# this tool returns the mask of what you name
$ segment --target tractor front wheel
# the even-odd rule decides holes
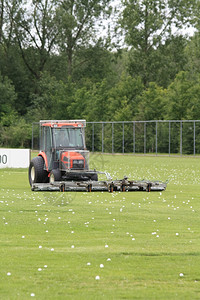
[[[48,174],[46,170],[44,170],[44,159],[40,156],[36,156],[38,157],[33,158],[30,163],[29,170],[29,182],[32,187],[33,182],[34,183],[42,183],[47,182],[48,176]]]
[[[61,179],[61,173],[59,169],[53,169],[50,174],[50,183],[54,183],[56,181],[60,181]]]

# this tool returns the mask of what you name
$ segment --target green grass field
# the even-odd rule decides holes
[[[110,173],[114,179],[120,179],[125,175],[132,179],[169,180],[166,191],[150,193],[144,192],[123,192],[105,193],[99,192],[85,193],[35,192],[31,191],[28,182],[27,170],[19,169],[0,169],[0,206],[0,299],[144,299],[200,299],[200,158],[146,157],[140,156],[106,155],[94,155],[91,159],[91,166]]]

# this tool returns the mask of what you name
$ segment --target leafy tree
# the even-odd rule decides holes
[[[4,0],[1,0],[0,3],[0,45],[2,41],[3,31],[4,16]]]
[[[59,8],[57,11],[57,19],[59,36],[58,37],[60,50],[65,52],[67,56],[68,75],[71,76],[75,67],[74,57],[77,52],[80,54],[81,50],[88,49],[88,45],[94,44],[95,46],[97,38],[95,34],[97,21],[103,16],[109,16],[111,11],[109,4],[110,0],[70,0],[68,1],[64,0],[60,1]],[[81,61],[83,62],[85,61],[84,50]]]
[[[31,95],[32,100],[32,104],[29,109],[29,111],[27,115],[29,122],[37,121],[41,119],[63,119],[72,118],[70,110],[68,115],[68,109],[71,104],[73,100],[74,89],[74,85],[69,78],[67,83],[60,81],[56,80],[56,78],[51,76],[46,72],[41,75],[41,79],[38,83],[38,88],[37,93]]]
[[[87,110],[87,114],[85,114],[86,117],[88,121],[103,121],[108,120],[108,93],[109,89],[108,84],[106,80],[101,81],[103,82],[99,82],[95,84],[93,84],[89,92],[89,95],[86,108]]]
[[[73,117],[73,118],[78,119],[80,118],[87,119],[88,122],[88,115],[89,111],[91,108],[89,107],[92,99],[91,91],[87,89],[86,85],[85,87],[79,88],[75,91],[73,101],[70,106],[69,104],[68,111]]]
[[[7,77],[3,77],[0,73],[0,120],[5,114],[9,114],[8,115],[12,113],[14,109],[14,104],[17,98],[14,87],[11,82]]]
[[[167,98],[167,116],[166,114],[167,119],[176,120],[182,120],[187,119],[187,113],[190,106],[191,96],[192,96],[190,90],[194,83],[190,80],[189,75],[187,72],[182,71],[177,74],[177,75],[173,83],[168,87],[166,96]]]
[[[21,148],[30,148],[31,144],[31,139],[32,131],[31,124],[26,122],[24,118],[19,116],[15,113],[14,112],[8,116],[4,115],[0,123],[0,145],[4,147]]]
[[[120,82],[122,76],[128,76],[127,67],[129,63],[129,52],[128,50],[124,48],[112,53],[112,68],[113,72],[116,76],[116,80],[115,83]]]
[[[166,90],[165,90],[157,85],[156,83],[152,82],[151,82],[146,90],[144,90],[141,96],[140,95],[141,100],[139,103],[138,108],[137,119],[140,120],[163,120],[166,112],[165,106],[166,108]]]
[[[171,37],[173,27],[180,29],[187,24],[191,24],[194,20],[193,13],[195,9],[196,1],[188,1],[182,0],[178,1],[170,0],[123,0],[124,9],[120,20],[120,24],[125,32],[125,42],[131,47],[130,56],[130,74],[137,76],[141,76],[145,85],[147,85],[149,81],[154,81],[154,75],[157,70],[157,64],[160,58],[157,55],[157,49],[164,43],[166,39]]]
[[[15,103],[17,99],[17,95],[15,91],[14,87],[11,81],[7,77],[3,77],[0,73],[0,145],[6,147],[21,147],[28,146],[31,137],[29,125],[25,123],[24,119],[18,115],[15,109]]]
[[[93,83],[89,81],[87,83],[84,87],[76,89],[75,93],[74,94],[74,100],[68,108],[68,113],[76,117],[77,118],[86,118],[87,121],[103,121],[108,120],[108,106],[109,104],[107,100],[108,98],[109,87],[107,82],[108,81],[104,80],[102,82],[94,83]]]
[[[188,44],[188,40],[184,37],[182,35],[178,35],[176,36],[172,36],[165,40],[164,44],[159,45],[159,46],[155,54],[156,55],[154,63],[155,67],[155,71],[152,75],[152,77],[157,84],[162,86],[166,89],[170,83],[175,79],[176,75],[176,74],[185,69],[187,62],[187,56],[185,52],[185,48]]]
[[[188,93],[189,93],[188,101],[187,114],[187,119],[194,120],[199,120],[200,118],[200,100],[199,102],[200,96],[200,74],[196,80],[192,80],[191,85],[191,86]]]
[[[25,8],[20,12],[17,23],[15,21],[15,31],[22,57],[25,64],[28,69],[35,78],[39,79],[41,71],[43,72],[48,61],[51,53],[55,48],[58,31],[55,20],[56,8],[56,1],[52,0],[32,0],[31,7]]]
[[[19,15],[23,13],[22,1],[12,0],[1,0],[0,7],[0,71],[3,77],[7,76],[12,82],[15,87],[15,90],[17,94],[17,98],[14,106],[17,111],[21,114],[25,114],[29,99],[29,89],[31,89],[31,85],[25,68],[19,52],[18,46],[16,42],[16,34],[15,36],[16,25],[19,21]]]
[[[191,77],[194,79],[198,76],[200,67],[200,32],[198,31],[199,32],[195,32],[194,36],[192,36],[190,41],[185,48],[185,54],[187,58],[187,63],[185,69],[189,72]]]
[[[89,80],[92,83],[96,83],[101,81],[105,79],[111,82],[114,76],[112,69],[112,65],[113,57],[112,53],[108,51],[106,46],[101,39],[94,46],[90,45],[84,49],[84,48],[78,50],[74,59],[74,64],[73,79],[80,85],[85,85],[85,82]]]
[[[1,0],[0,5],[0,43],[2,43],[6,52],[9,48],[15,41],[15,32],[14,34],[15,28],[15,24],[18,23],[19,18],[19,14],[23,12],[22,5],[22,1],[12,0]]]
[[[0,45],[0,73],[1,71],[3,77],[8,77],[12,83],[15,88],[15,91],[17,95],[17,98],[13,106],[19,114],[24,115],[27,111],[28,106],[30,105],[29,100],[29,96],[30,92],[34,89],[34,85],[29,73],[24,65],[20,55],[18,47],[15,45],[11,45],[8,50],[9,51],[5,51],[4,45]]]
[[[123,74],[120,81],[109,91],[109,97],[108,101],[109,109],[109,119],[112,120],[121,121],[128,120],[132,120],[134,119],[137,112],[138,107],[139,97],[141,94],[144,88],[140,77],[134,78],[130,76],[126,76]]]

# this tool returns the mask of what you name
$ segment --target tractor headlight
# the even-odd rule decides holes
[[[77,159],[73,160],[73,168],[76,169],[83,169],[84,167],[84,160],[75,160]]]
[[[76,164],[82,164],[83,162],[83,160],[73,160],[73,163]]]

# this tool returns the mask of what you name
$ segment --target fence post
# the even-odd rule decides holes
[[[123,123],[123,137],[122,150],[123,155],[124,153],[124,121]]]
[[[196,153],[195,148],[196,147],[195,143],[196,135],[195,137],[196,134],[195,129],[196,131],[195,120],[194,123],[194,147],[193,152],[194,150],[194,157]]]
[[[104,151],[104,123],[102,123],[102,154]]]
[[[144,122],[144,154],[146,154],[146,122]]]
[[[114,153],[114,124],[112,121],[112,153]]]
[[[41,150],[41,141],[42,129],[40,125],[39,126],[39,150]]]
[[[156,120],[156,157],[157,155],[157,124],[158,124]]]
[[[170,152],[171,148],[170,150],[171,138],[171,123],[169,120],[169,155],[170,157]]]
[[[182,121],[180,121],[180,156],[182,156]]]
[[[94,123],[92,123],[92,152],[94,152]]]
[[[133,123],[133,152],[135,155],[135,120]]]
[[[33,151],[33,141],[34,137],[33,132],[33,128],[34,124],[32,122],[32,138],[31,147]]]

